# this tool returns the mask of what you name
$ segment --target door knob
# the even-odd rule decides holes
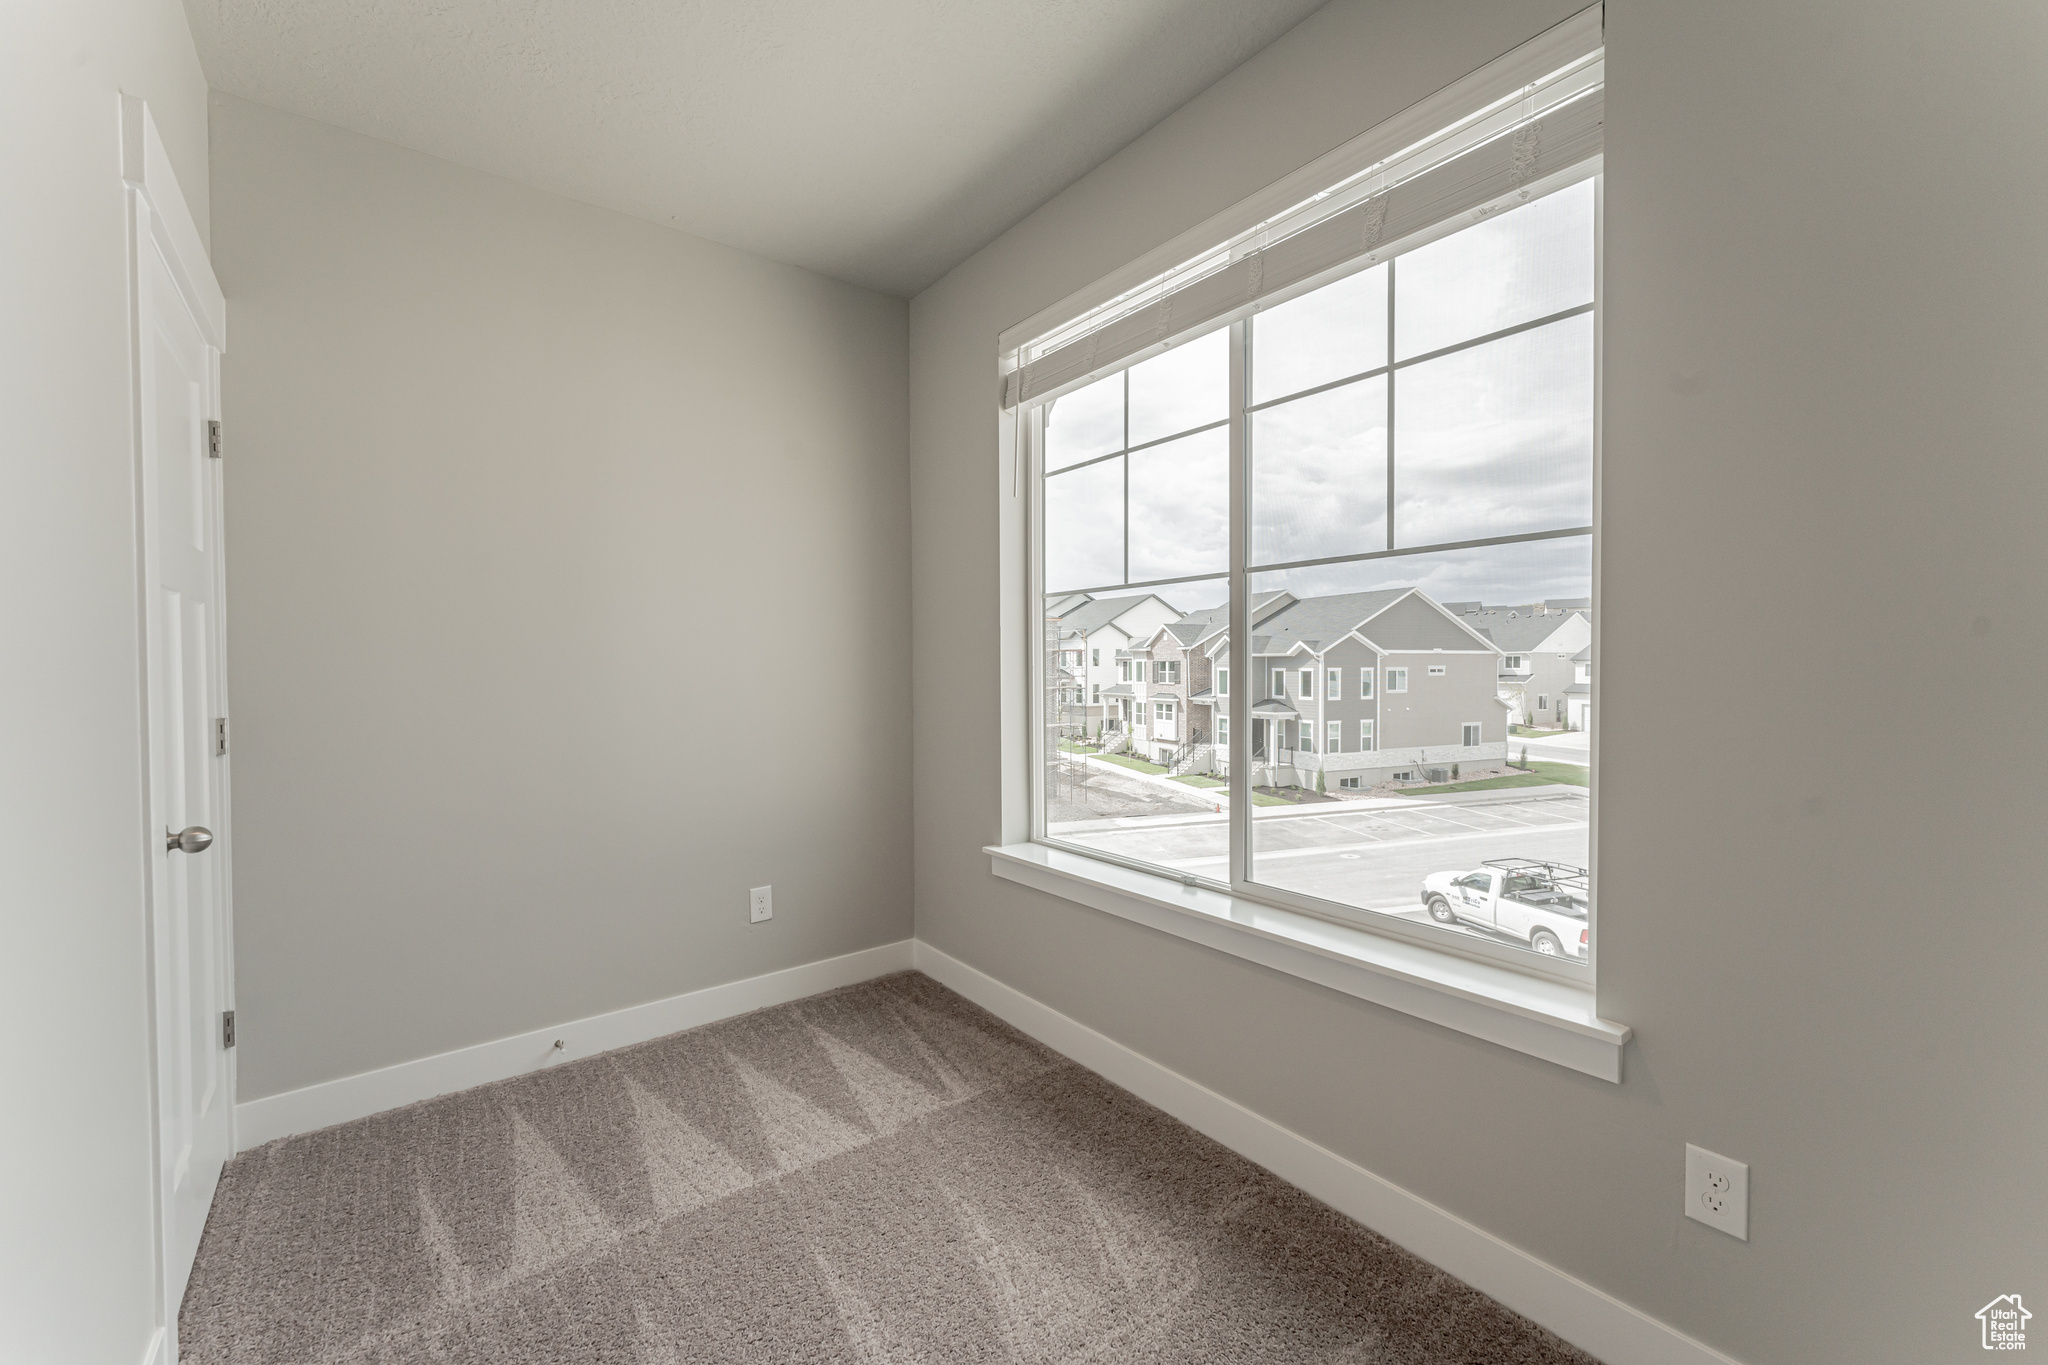
[[[214,837],[211,831],[203,827],[194,825],[179,832],[167,833],[167,851],[182,851],[189,854],[201,852],[210,846]]]

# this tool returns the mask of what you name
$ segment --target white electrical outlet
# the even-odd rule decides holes
[[[1688,1143],[1686,1148],[1685,1211],[1688,1216],[1742,1240],[1748,1241],[1748,1166]]]
[[[750,889],[750,922],[758,923],[772,918],[772,886],[763,886]]]

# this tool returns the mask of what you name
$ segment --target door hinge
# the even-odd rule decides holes
[[[236,1028],[235,1011],[231,1009],[223,1012],[222,1019],[222,1044],[225,1049],[233,1049],[236,1045]]]
[[[226,717],[217,717],[214,722],[214,752],[216,756],[225,756],[228,752],[228,722]]]
[[[222,457],[221,436],[221,423],[217,420],[209,420],[207,424],[208,434],[208,456],[217,459]]]

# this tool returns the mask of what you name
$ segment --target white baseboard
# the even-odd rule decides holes
[[[237,1104],[235,1108],[236,1147],[239,1152],[290,1134],[306,1132],[783,1003],[913,967],[912,940],[906,940],[753,977]]]
[[[1739,1365],[1736,1361],[1363,1168],[923,942],[916,941],[915,967],[1007,1022],[1544,1327],[1610,1365]]]

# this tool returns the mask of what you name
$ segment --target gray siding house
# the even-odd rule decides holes
[[[1568,703],[1569,689],[1577,680],[1573,656],[1591,645],[1590,609],[1584,598],[1568,602],[1543,602],[1494,608],[1475,602],[1455,603],[1460,621],[1491,640],[1502,652],[1498,681],[1499,693],[1512,709],[1511,723],[1546,728],[1584,728],[1572,720]]]
[[[1284,593],[1259,604],[1250,651],[1251,750],[1255,785],[1322,785],[1327,790],[1363,789],[1436,767],[1497,765],[1506,761],[1510,709],[1497,690],[1501,652],[1494,643],[1416,588],[1295,599]],[[1227,631],[1202,641],[1213,661],[1227,656]]]

